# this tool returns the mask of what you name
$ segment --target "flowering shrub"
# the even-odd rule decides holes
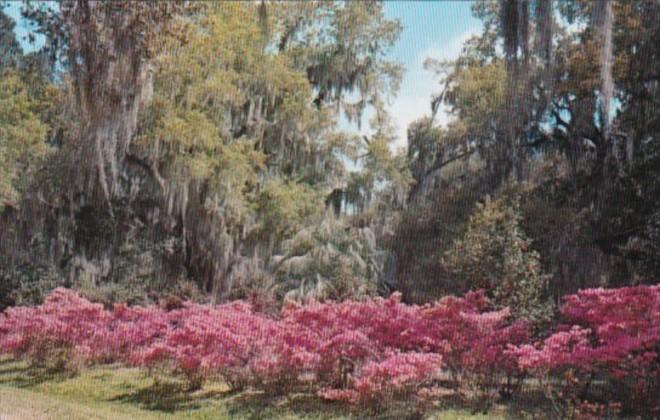
[[[509,308],[495,311],[483,292],[471,292],[462,297],[448,297],[424,306],[403,304],[399,295],[368,300],[287,305],[277,316],[255,311],[250,304],[240,301],[214,306],[181,302],[175,305],[141,307],[119,304],[108,310],[65,289],[56,289],[41,306],[11,308],[0,314],[0,352],[27,358],[37,364],[50,359],[53,369],[79,364],[121,362],[151,369],[164,369],[186,376],[192,389],[200,386],[207,377],[220,377],[236,390],[249,385],[273,393],[286,393],[302,389],[318,393],[323,398],[367,405],[396,398],[423,400],[439,393],[439,385],[449,383],[456,389],[489,404],[495,395],[515,392],[515,385],[527,375],[537,378],[564,416],[619,410],[618,400],[624,409],[655,401],[652,397],[660,376],[660,286],[641,286],[614,290],[592,289],[567,297],[560,311],[565,322],[540,343],[530,343],[529,328],[526,322],[511,321]],[[596,398],[582,398],[589,389]]]
[[[439,354],[409,352],[411,353],[395,353],[388,356],[382,361],[369,361],[360,370],[351,389],[324,389],[319,392],[320,396],[332,400],[340,400],[371,405],[384,403],[395,398],[404,398],[409,399],[411,395],[417,394],[425,383],[436,378],[442,366],[442,358]]]
[[[511,343],[521,344],[527,342],[529,335],[528,324],[521,321],[507,323],[510,313],[508,308],[498,311],[482,312],[491,305],[481,291],[479,293],[468,293],[464,299],[451,297],[443,299],[424,311],[424,318],[429,326],[431,340],[426,340],[433,344],[433,350],[442,354],[448,369],[456,382],[469,387],[474,391],[488,391],[501,385],[504,379],[517,375],[518,371],[515,358],[505,351]]]
[[[367,401],[374,398],[374,389],[383,386],[396,395],[403,388],[410,389],[440,367],[440,359],[447,358],[447,368],[466,377],[472,372],[488,376],[506,365],[505,343],[517,342],[512,332],[519,330],[505,322],[509,311],[486,312],[490,304],[482,293],[471,293],[462,298],[448,297],[432,305],[420,306],[403,304],[398,293],[387,299],[288,306],[278,318],[255,312],[248,303],[239,301],[214,307],[183,302],[174,306],[129,307],[120,303],[109,310],[85,300],[70,290],[56,289],[40,307],[7,309],[0,322],[0,349],[16,356],[38,355],[40,348],[67,349],[67,358],[85,363],[101,363],[119,361],[151,369],[164,368],[188,377],[192,387],[198,387],[207,376],[219,376],[236,388],[252,385],[273,392],[285,392],[302,385],[325,390],[350,390],[356,394],[351,400]]]
[[[516,347],[512,352],[517,358],[519,366],[544,382],[547,392],[553,399],[571,403],[570,409],[585,405],[580,397],[591,391],[611,394],[606,396],[608,401],[620,399],[626,409],[660,409],[656,398],[651,397],[660,385],[660,285],[608,289],[588,289],[566,297],[560,311],[566,323],[541,343]],[[594,379],[606,385],[592,391]],[[560,379],[558,386],[553,379]],[[649,408],[649,403],[657,405]]]
[[[222,376],[232,387],[239,388],[249,383],[249,369],[268,339],[277,336],[278,325],[274,320],[254,313],[246,303],[239,301],[214,307],[185,303],[181,309],[157,312],[158,316],[149,318],[140,328],[157,332],[141,339],[143,345],[133,349],[128,360],[135,364],[151,368],[158,367],[166,367],[186,376],[193,387],[198,387],[204,378],[211,376]]]
[[[286,320],[316,333],[319,337],[316,352],[322,356],[319,368],[319,380],[332,389],[337,389],[339,383],[345,389],[359,367],[368,362],[382,362],[390,352],[433,353],[442,357],[445,366],[455,379],[472,386],[473,390],[481,392],[499,383],[502,376],[506,376],[518,371],[515,359],[505,351],[510,343],[523,344],[528,338],[527,324],[520,322],[508,324],[509,310],[489,311],[491,304],[482,292],[471,292],[462,298],[446,297],[433,304],[422,306],[402,304],[398,293],[386,299],[374,299],[369,301],[314,304],[289,308],[285,313]],[[356,399],[347,394],[339,399]]]
[[[32,308],[22,307],[10,308],[5,311],[0,326],[0,348],[3,352],[26,357],[34,364],[48,364],[50,356],[58,355],[53,362],[62,367],[65,360],[72,359],[93,361],[102,358],[101,348],[94,346],[96,342],[101,341],[108,331],[105,327],[110,317],[101,304],[93,304],[70,291],[59,288],[51,293],[41,306]]]

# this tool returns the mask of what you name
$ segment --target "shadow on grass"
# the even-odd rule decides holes
[[[0,383],[7,382],[5,377],[17,374],[24,374],[28,369],[27,365],[18,362],[14,359],[6,357],[2,357],[4,358],[0,358]]]
[[[4,366],[0,365],[0,379],[0,383],[5,382],[9,382],[15,375],[26,374],[29,370],[29,368],[24,366],[18,366],[14,365]],[[5,378],[9,375],[9,379]]]
[[[227,394],[221,391],[203,390],[190,392],[184,383],[176,382],[156,382],[151,385],[140,388],[134,388],[133,390],[110,399],[109,401],[121,402],[135,405],[147,410],[173,413],[178,411],[193,410],[202,408],[204,402],[209,400],[221,398]],[[132,387],[132,386],[126,383],[127,387]]]
[[[190,391],[186,382],[174,377],[159,377],[149,380],[132,372],[122,372],[123,377],[111,370],[102,370],[83,375],[82,381],[91,379],[102,382],[117,377],[111,384],[107,384],[108,392],[100,397],[106,401],[128,404],[142,409],[173,414],[182,414],[186,411],[212,409],[222,407],[231,418],[259,419],[295,418],[316,420],[341,418],[348,419],[422,419],[421,412],[415,410],[410,401],[388,401],[380,408],[359,407],[337,402],[326,401],[309,392],[292,393],[286,396],[277,396],[254,390],[229,391],[225,385],[219,382],[210,383],[200,390]],[[476,418],[551,418],[551,408],[536,385],[532,384],[509,401],[494,401],[494,406],[484,406],[451,390],[439,397],[425,413],[433,418],[456,420],[478,414]],[[72,375],[33,367],[22,361],[0,359],[0,384],[21,388],[31,388],[47,382],[62,382],[70,379]]]
[[[552,418],[557,416],[557,414],[553,409],[551,402],[546,398],[540,389],[536,389],[532,390],[528,390],[519,394],[508,403],[506,409],[507,417],[512,418],[532,418],[537,419]]]
[[[42,367],[31,366],[25,363],[20,363],[11,359],[5,359],[0,361],[0,384],[14,386],[20,388],[29,388],[34,387],[46,382],[63,382],[77,375],[77,372],[67,371],[60,371]]]
[[[110,399],[110,401],[117,401],[125,403],[133,404],[145,409],[156,411],[172,412],[180,410],[199,408],[199,404],[194,401],[190,396],[183,385],[176,383],[154,383],[153,385],[133,390],[129,392]]]
[[[270,396],[258,391],[245,391],[226,399],[225,403],[232,418],[236,417],[253,420],[280,417],[285,413],[293,414],[297,417],[318,419],[325,418],[352,417],[349,408],[341,404],[336,404],[324,401],[313,395],[307,394],[294,394],[287,396]]]
[[[230,417],[254,420],[262,419],[287,418],[293,417],[303,419],[317,420],[324,419],[372,419],[395,420],[415,420],[423,418],[423,414],[412,407],[404,401],[377,407],[366,407],[354,406],[344,403],[324,400],[313,394],[305,393],[299,393],[276,397],[267,395],[262,392],[252,391],[247,391],[225,401]]]
[[[349,419],[415,420],[425,418],[423,412],[417,410],[407,401],[389,402],[377,408],[353,406],[343,403],[323,400],[311,393],[298,393],[281,396],[267,395],[263,391],[249,390],[237,392],[204,389],[193,392],[189,391],[184,382],[165,381],[157,382],[145,387],[137,387],[126,384],[131,390],[107,401],[120,402],[137,406],[143,409],[174,414],[181,412],[203,408],[212,402],[225,407],[230,417],[252,420],[286,418],[315,419],[313,420],[342,418]],[[434,407],[428,407],[427,415],[436,410],[450,410],[456,413],[452,419],[459,419],[470,413],[477,414],[477,410],[468,402],[459,397],[444,398]],[[513,410],[503,407],[494,411],[506,418],[520,418],[520,415],[529,414],[525,403]],[[478,410],[484,418],[493,413],[484,414]]]

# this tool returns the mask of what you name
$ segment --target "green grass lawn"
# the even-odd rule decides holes
[[[359,419],[368,418],[401,419],[409,416],[403,407],[395,407],[383,413],[371,413],[354,409],[338,403],[327,403],[309,395],[300,394],[287,397],[272,398],[256,392],[230,393],[222,383],[208,383],[199,391],[187,392],[183,382],[171,377],[163,378],[157,381],[140,370],[118,366],[108,366],[85,369],[75,376],[39,373],[29,368],[25,362],[5,358],[0,360],[0,420],[46,419],[261,419]],[[473,415],[468,411],[449,409],[437,409],[428,413],[427,418],[440,420],[459,419],[489,419],[501,417],[494,412],[487,415]]]

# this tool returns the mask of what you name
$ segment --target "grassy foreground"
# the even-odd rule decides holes
[[[411,415],[400,408],[394,408],[385,413],[371,413],[353,410],[341,404],[323,402],[313,397],[301,394],[287,397],[270,398],[260,393],[251,392],[231,393],[221,383],[208,383],[200,391],[186,392],[184,383],[168,376],[157,381],[140,370],[118,366],[96,367],[82,370],[77,376],[47,374],[29,369],[27,363],[0,357],[0,420],[55,419],[132,419],[357,419],[368,418],[401,419]],[[502,418],[494,412],[487,415],[474,415],[462,410],[438,410],[429,412],[427,418],[440,420]]]

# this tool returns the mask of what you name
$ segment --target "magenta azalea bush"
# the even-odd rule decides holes
[[[511,347],[510,353],[516,357],[520,369],[540,380],[549,397],[555,401],[569,404],[568,408],[571,412],[582,405],[581,396],[591,394],[599,395],[603,401],[622,403],[626,409],[647,408],[660,415],[660,311],[660,285],[608,289],[588,289],[566,297],[560,310],[563,322],[554,333],[538,343]]]
[[[613,392],[607,398],[627,404],[648,404],[659,385],[660,307],[660,286],[643,286],[617,289],[591,289],[566,297],[560,311],[563,323],[539,342],[533,342],[527,321],[511,320],[509,308],[496,310],[482,292],[471,292],[462,297],[448,297],[424,306],[402,304],[399,294],[370,300],[288,305],[277,316],[259,312],[243,300],[216,306],[185,302],[175,308],[116,305],[111,309],[85,300],[73,291],[57,288],[40,306],[10,308],[0,315],[0,351],[37,362],[55,350],[68,360],[84,365],[117,362],[152,369],[163,369],[186,377],[192,387],[199,387],[206,378],[220,378],[235,389],[253,387],[271,393],[287,393],[297,389],[317,393],[321,398],[361,404],[373,404],[398,398],[429,398],[441,384],[467,394],[512,391],[511,383],[532,377],[540,382],[551,398],[572,401],[574,409],[600,407],[597,403],[580,400],[589,387]]]

